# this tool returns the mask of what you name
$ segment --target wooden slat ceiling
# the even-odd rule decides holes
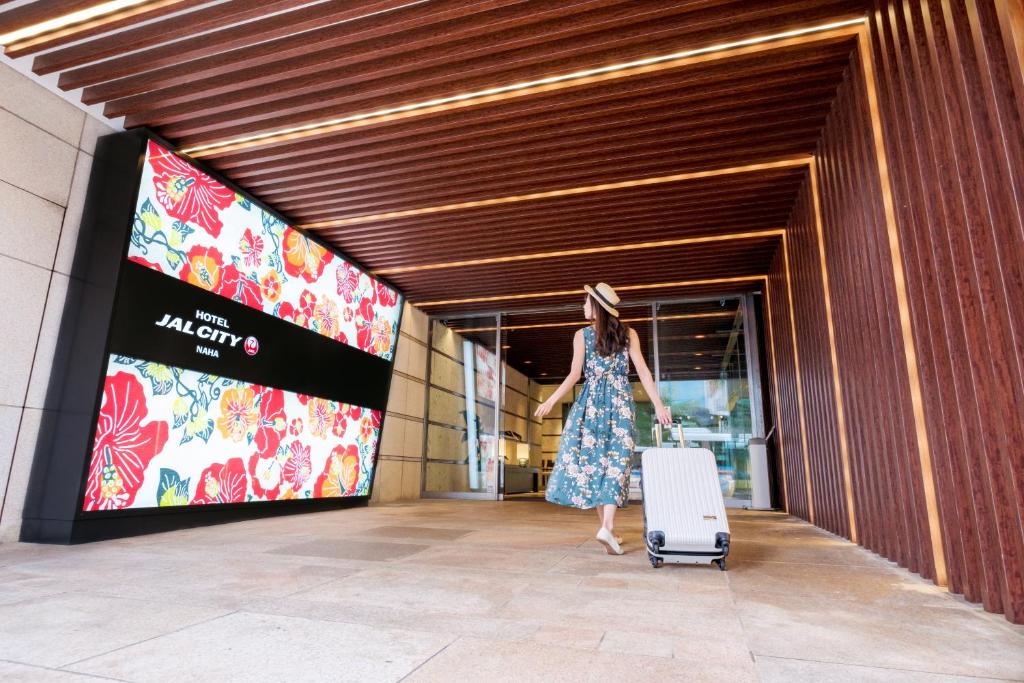
[[[428,312],[442,314],[490,310],[518,311],[578,303],[581,284],[602,279],[622,289],[624,301],[739,292],[757,288],[778,245],[855,40],[853,26],[840,26],[865,14],[864,0],[492,0],[242,1],[142,0],[111,14],[10,43],[4,51],[129,127],[148,126],[394,283]],[[0,34],[95,6],[99,2],[39,1],[0,10]],[[517,335],[524,356],[537,356],[558,331]],[[598,253],[564,253],[589,248]]]

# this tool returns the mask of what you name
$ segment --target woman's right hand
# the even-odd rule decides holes
[[[656,417],[658,422],[662,425],[667,426],[671,425],[671,416],[669,407],[662,405],[656,408]]]
[[[550,400],[545,401],[539,405],[535,411],[534,416],[539,418],[543,418],[551,412],[553,405]]]

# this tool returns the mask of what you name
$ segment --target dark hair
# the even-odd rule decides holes
[[[606,310],[592,295],[588,295],[590,299],[595,335],[595,347],[598,354],[602,356],[610,356],[620,352],[628,346],[629,338],[629,328],[616,317],[609,314]]]

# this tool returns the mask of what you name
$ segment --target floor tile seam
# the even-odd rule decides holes
[[[877,567],[872,565],[864,564],[832,562],[814,562],[782,560],[763,560],[749,559],[731,558],[733,562],[744,565],[749,564],[763,564],[804,566],[819,567],[843,567],[863,569],[869,569],[875,572],[882,571],[886,573],[890,573],[890,567]],[[930,585],[935,585],[928,582],[926,582]]]
[[[69,668],[105,656],[145,643],[161,638],[179,633],[186,630],[213,622],[239,613],[240,610],[235,609],[215,616],[182,626],[168,631],[99,653],[64,664],[59,667],[60,669],[76,673],[88,673]]]
[[[955,673],[925,669],[919,669],[900,667],[893,667],[828,660],[793,657],[754,653],[755,658],[783,660],[854,667],[884,671],[894,671],[917,674],[926,674],[942,676],[961,676],[996,681],[1024,681],[1024,679],[1009,679],[996,676],[981,675],[977,674]]]
[[[0,658],[0,662],[4,662],[17,665],[59,673],[73,673],[98,680],[117,681],[124,683],[133,683],[124,679],[96,674],[77,672],[70,672],[62,669],[50,667],[42,665],[4,658]]]
[[[730,577],[728,572],[725,572],[725,579],[736,620],[739,624],[741,634],[749,658],[756,666],[756,659],[748,627],[744,622],[743,613],[737,601],[737,597],[736,592],[732,584],[732,577]]]
[[[65,595],[70,595],[75,594],[75,591],[61,590],[53,593],[46,593],[28,596],[6,603],[0,603],[0,609],[18,606],[26,602],[43,600],[47,600]]]
[[[432,654],[406,674],[399,679],[397,683],[401,683],[407,679],[439,655],[446,651],[449,647],[463,638],[462,636],[457,636],[441,648],[436,652]]]
[[[348,578],[353,575],[347,575],[349,576],[335,577],[301,589],[292,592],[281,596],[266,596],[254,595],[253,598],[270,597],[271,599],[282,600],[299,596],[307,592],[321,588],[329,584]]]
[[[395,630],[431,636],[438,636],[437,631],[431,629],[408,625],[403,622],[397,624],[384,622],[374,623],[356,620],[350,617],[330,617],[322,618],[276,612],[269,609],[261,609],[251,604],[247,604],[240,607],[237,612],[260,616],[273,616],[302,619],[319,623],[342,624],[367,628]],[[481,618],[495,618],[488,613],[478,614],[468,614],[453,612],[430,611],[418,614],[428,618],[461,619],[466,617]],[[382,607],[378,604],[359,601],[348,601],[349,605],[355,604],[376,607]],[[539,624],[529,636],[533,636],[541,628]]]
[[[249,609],[250,606],[245,606],[232,612],[266,616],[272,616],[290,619],[296,619],[316,623],[338,623],[367,628],[419,633],[437,636],[436,632],[403,625],[376,626],[370,623],[359,621],[355,621],[350,618],[346,619],[321,618],[296,614],[283,614],[266,610],[256,611]],[[427,614],[448,617],[465,617],[465,614],[450,612],[431,612]],[[381,605],[354,600],[346,602],[346,604],[357,604],[381,607]],[[473,616],[485,616],[483,615],[469,615]]]
[[[852,595],[848,592],[837,589],[836,593],[823,592],[806,592],[798,588],[788,590],[783,588],[773,589],[762,587],[754,588],[738,588],[731,590],[735,595],[744,600],[749,600],[752,596],[761,595],[801,597],[812,598],[825,598],[847,602],[866,604],[864,597]],[[962,605],[952,602],[948,607],[943,605],[936,604],[930,605],[922,604],[917,606],[960,610],[973,614]],[[942,599],[942,594],[932,594],[928,597]],[[892,596],[886,596],[877,599],[884,600]]]
[[[854,596],[847,592],[828,593],[820,592],[815,593],[803,592],[799,590],[768,589],[762,588],[750,588],[732,589],[734,597],[738,597],[745,601],[751,601],[753,596],[762,595],[813,598],[826,598],[833,601],[858,604],[864,606],[869,604],[864,597]],[[928,597],[940,601],[945,604],[928,604],[924,603],[906,606],[927,609],[940,609],[954,611],[987,622],[989,613],[976,611],[974,604],[963,601],[956,596],[944,591],[927,594]],[[1010,623],[1008,629],[995,621],[995,626],[1002,628],[1014,636],[1024,640],[1024,632],[1017,632]],[[877,600],[885,601],[895,596],[904,595],[916,595],[913,593],[894,593],[896,594],[879,598]]]
[[[90,587],[81,587],[64,590],[61,594],[80,596],[91,596],[127,600],[146,603],[156,606],[161,606],[167,604],[156,597],[144,597],[120,594]],[[210,599],[215,600],[223,592],[217,590],[193,592],[189,591],[176,593],[179,598],[184,597],[200,600]],[[291,598],[293,594],[282,596],[271,596],[260,594],[241,593],[237,596],[243,603],[261,599],[269,599],[273,600]],[[52,595],[42,596],[46,598],[55,597],[56,593]],[[211,604],[210,608],[217,609],[215,605]],[[230,609],[225,606],[219,609]]]
[[[459,569],[472,571],[472,568],[461,565],[455,565],[435,564],[429,563],[427,564],[416,564],[421,569]],[[484,568],[476,570],[497,573],[506,576],[521,577],[522,573],[511,570],[507,570],[495,568]],[[560,560],[546,570],[536,572],[539,574],[557,574],[558,572],[550,571],[562,560]],[[414,573],[413,570],[404,570],[408,573]]]

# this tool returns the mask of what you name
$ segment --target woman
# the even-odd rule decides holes
[[[651,374],[644,360],[636,331],[619,321],[617,308],[619,298],[608,284],[600,283],[595,287],[585,286],[584,315],[591,325],[576,332],[571,370],[563,382],[548,399],[537,408],[535,415],[542,418],[578,382],[585,367],[586,373],[582,390],[569,412],[562,433],[559,451],[547,484],[546,499],[557,504],[585,509],[596,508],[600,524],[596,537],[609,554],[621,555],[620,539],[613,534],[615,510],[627,504],[629,465],[634,446],[635,430],[635,405],[628,376],[628,364],[630,359],[643,386],[654,405],[658,421],[667,426],[671,421],[669,411],[660,400]]]

